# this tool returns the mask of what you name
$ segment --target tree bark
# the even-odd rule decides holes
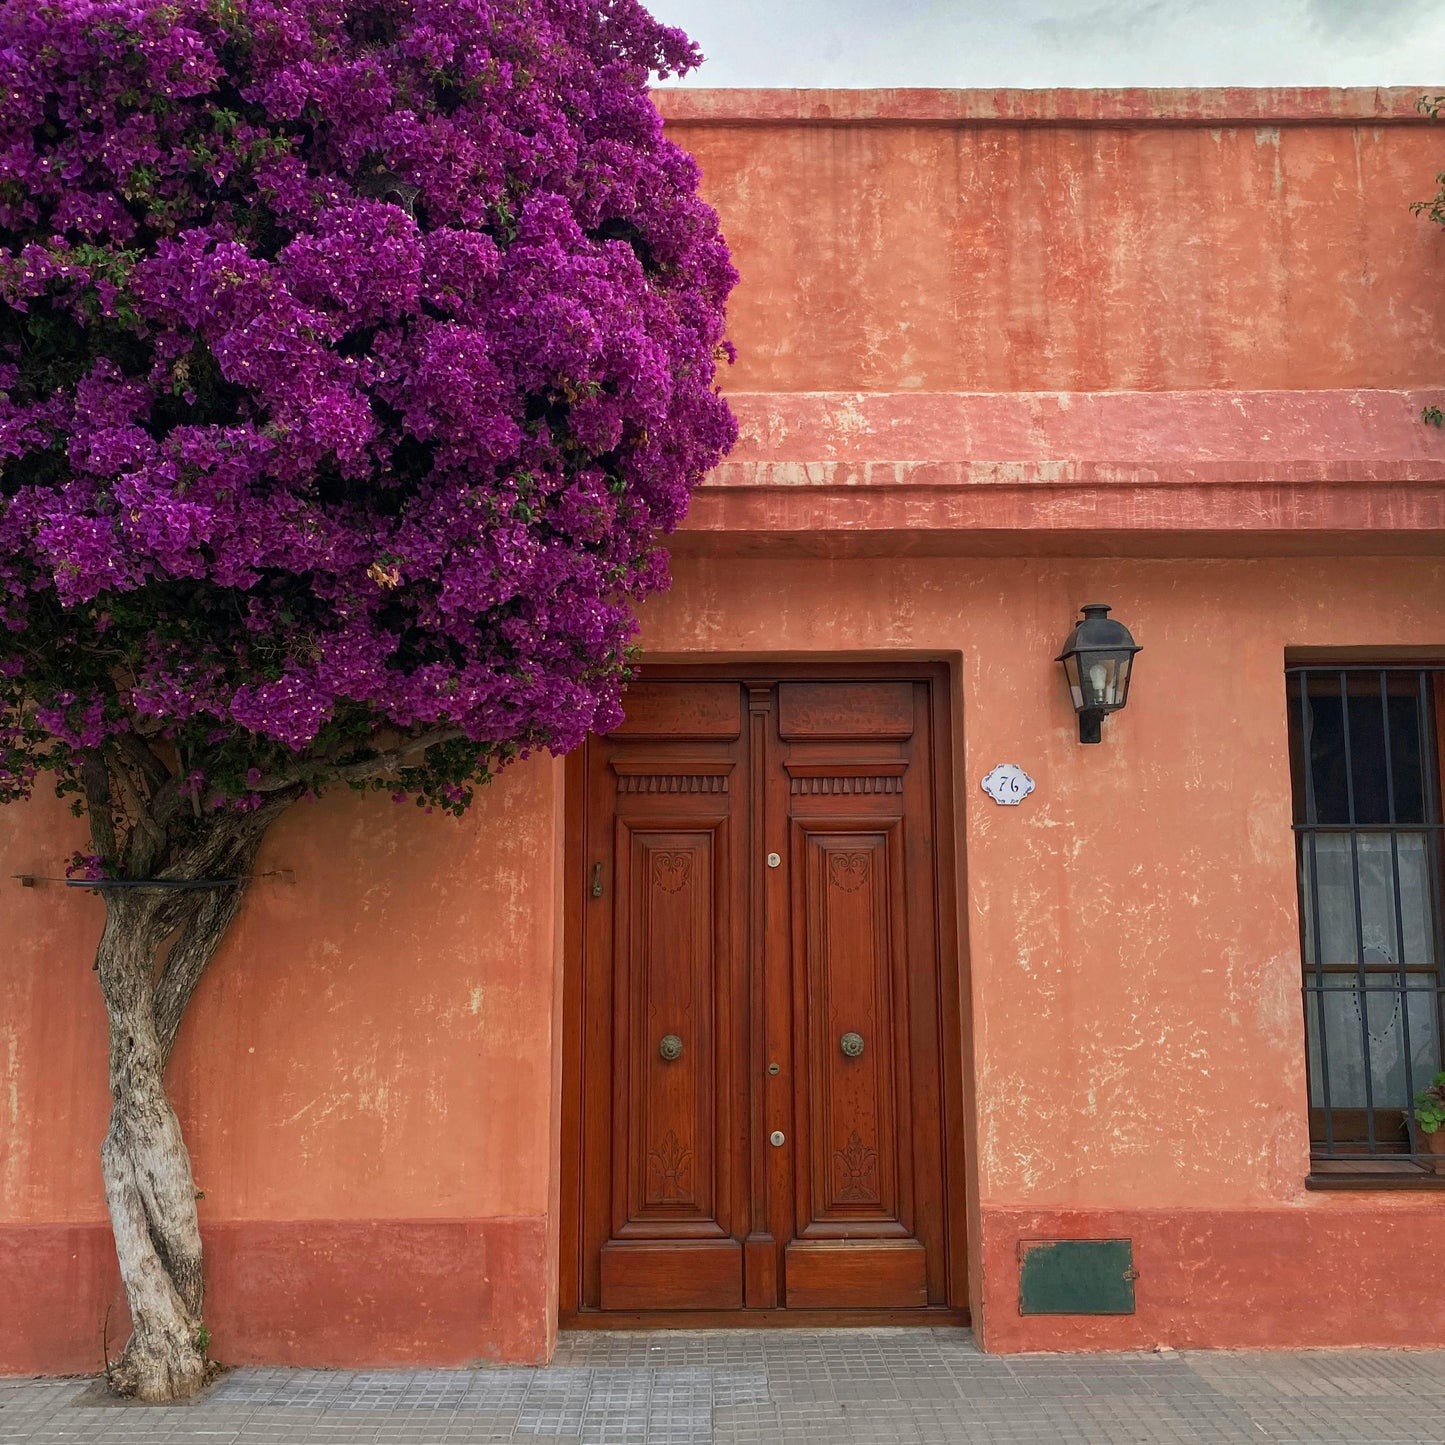
[[[112,1103],[110,1126],[102,1147],[102,1171],[120,1268],[131,1312],[133,1333],[120,1360],[110,1373],[116,1390],[154,1402],[192,1395],[205,1381],[207,1367],[201,1314],[203,1299],[200,1235],[192,1170],[178,1121],[163,1088],[164,1059],[153,1013],[153,983],[157,938],[144,924],[143,912],[112,902],[96,958],[110,1025],[109,1075]]]
[[[106,919],[95,961],[109,1022],[110,1125],[101,1150],[104,1186],[134,1331],[108,1377],[116,1391],[150,1401],[174,1400],[193,1394],[208,1379],[201,1241],[192,1168],[179,1123],[165,1092],[164,1073],[186,1005],[236,913],[265,829],[294,799],[286,795],[251,813],[219,812],[173,836],[144,887],[106,889]],[[217,888],[175,889],[165,883],[218,877],[243,880]]]

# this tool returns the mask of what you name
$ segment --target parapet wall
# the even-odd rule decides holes
[[[729,311],[739,359],[726,385],[740,391],[1019,391],[1372,388],[1406,389],[1438,385],[1445,372],[1441,285],[1445,232],[1409,211],[1445,168],[1445,129],[1417,111],[1418,90],[675,91],[657,94],[674,139],[697,156],[743,278]]]

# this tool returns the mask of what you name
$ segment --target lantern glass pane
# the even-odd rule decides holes
[[[1120,657],[1117,667],[1117,700],[1116,705],[1122,707],[1127,700],[1133,655],[1126,654]]]
[[[1083,706],[1090,709],[1113,710],[1125,705],[1132,655],[1123,653],[1096,652],[1085,655],[1081,672]]]
[[[1071,653],[1063,658],[1063,664],[1075,711],[1082,710],[1085,706],[1081,684],[1078,656]]]

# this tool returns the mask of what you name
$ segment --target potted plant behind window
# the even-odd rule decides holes
[[[1445,1070],[1436,1075],[1428,1087],[1416,1093],[1414,1115],[1422,1151],[1432,1155],[1435,1172],[1445,1174]]]

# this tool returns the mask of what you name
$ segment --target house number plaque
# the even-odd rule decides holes
[[[1006,763],[997,766],[982,779],[981,787],[997,804],[1005,806],[1017,806],[1035,789],[1035,781],[1016,764]]]

